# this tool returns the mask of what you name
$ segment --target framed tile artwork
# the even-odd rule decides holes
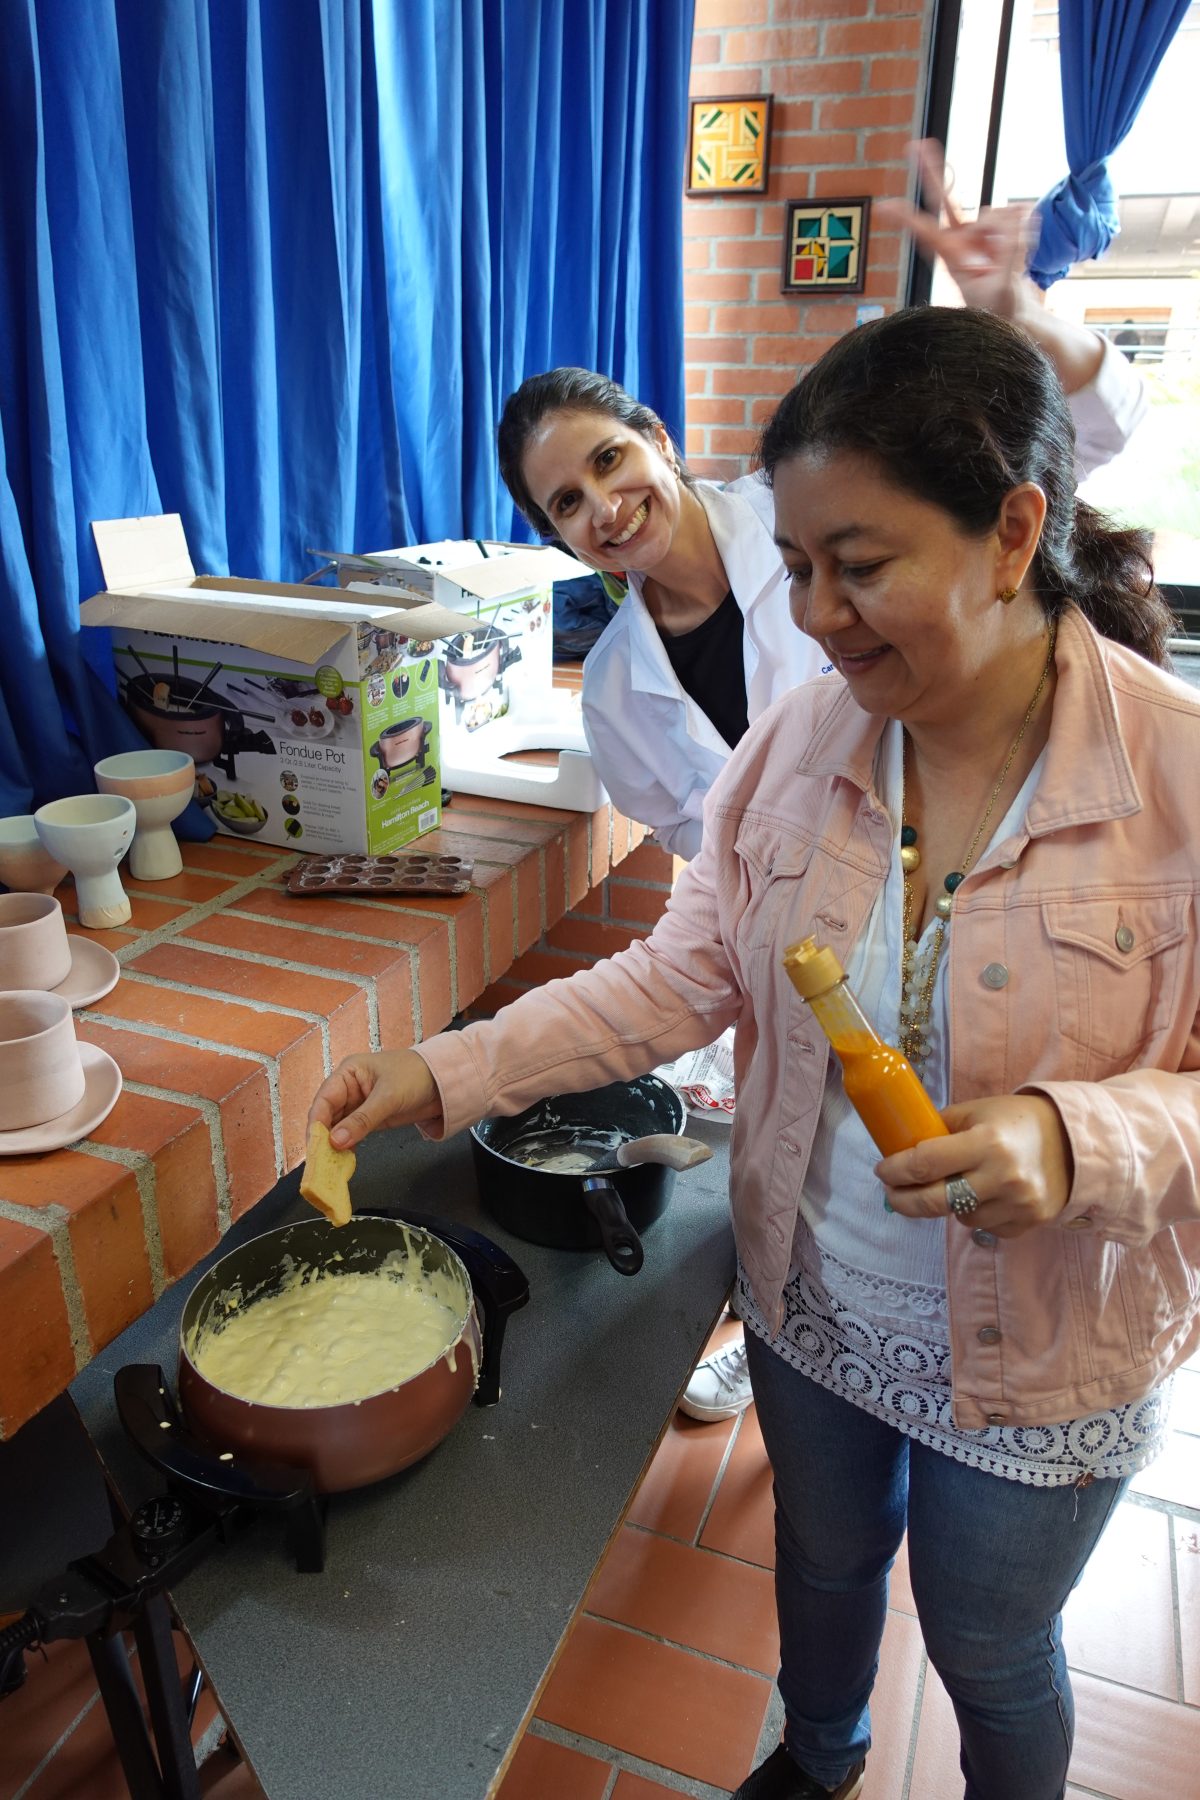
[[[766,191],[767,184],[772,95],[734,95],[708,98],[693,97],[689,103],[689,138],[686,193],[692,196]]]
[[[788,203],[784,247],[782,291],[786,293],[858,293],[864,288],[870,202],[866,197],[842,200],[792,201]]]

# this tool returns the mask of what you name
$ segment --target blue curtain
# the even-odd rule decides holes
[[[1119,230],[1118,210],[1106,160],[1131,130],[1158,66],[1190,4],[1190,0],[1059,0],[1061,76],[1068,173],[1039,203],[1040,233],[1028,266],[1031,277],[1044,290],[1066,276],[1076,262],[1102,256]]]
[[[683,425],[681,192],[693,0],[1,0],[0,34],[0,815],[92,787],[91,762],[139,741],[111,695],[105,646],[78,628],[78,602],[102,585],[90,529],[92,520],[178,510],[198,570],[296,580],[315,566],[305,547],[368,548],[447,536],[522,535],[496,470],[493,435],[505,397],[524,375],[563,361],[605,369],[655,408],[679,436]]]

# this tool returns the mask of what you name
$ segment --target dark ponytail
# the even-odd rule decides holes
[[[523,475],[523,459],[531,436],[548,417],[558,413],[598,413],[624,425],[653,443],[662,422],[652,408],[638,401],[610,377],[581,368],[566,366],[527,378],[506,400],[498,431],[498,456],[500,472],[512,499],[527,521],[544,538],[556,539],[558,534],[546,514],[534,500]],[[689,488],[695,482],[674,445],[680,480]]]
[[[1074,603],[1101,634],[1168,668],[1167,644],[1176,621],[1154,584],[1148,533],[1116,527],[1075,495],[1074,426],[1053,365],[1027,335],[994,315],[974,308],[911,308],[852,331],[829,349],[785,397],[763,434],[759,456],[769,481],[779,464],[805,451],[848,450],[874,457],[892,482],[950,514],[969,533],[991,531],[1005,495],[1021,483],[1035,483],[1046,495],[1047,513],[1029,576],[1038,600],[1049,619]]]

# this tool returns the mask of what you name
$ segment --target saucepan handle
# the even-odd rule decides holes
[[[640,1238],[629,1220],[620,1197],[610,1180],[602,1176],[588,1176],[582,1180],[584,1199],[598,1226],[606,1255],[613,1268],[622,1275],[631,1276],[637,1273],[643,1265],[644,1253]]]

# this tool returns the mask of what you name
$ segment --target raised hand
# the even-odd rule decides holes
[[[901,200],[883,200],[876,203],[875,217],[882,222],[909,231],[924,255],[932,261],[941,260],[959,289],[965,303],[1023,323],[1030,308],[1037,308],[1037,296],[1025,272],[1032,231],[1033,208],[1026,206],[985,207],[974,221],[966,221],[953,198],[941,146],[933,140],[924,140],[911,148],[924,193],[932,204],[933,212],[921,210]]]

